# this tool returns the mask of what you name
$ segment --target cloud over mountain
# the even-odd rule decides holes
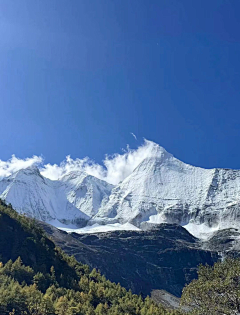
[[[83,171],[98,178],[106,181],[112,184],[117,184],[124,179],[147,157],[152,155],[155,147],[159,146],[152,141],[144,140],[143,144],[136,149],[131,149],[127,145],[127,149],[121,154],[106,155],[102,165],[95,162],[88,157],[81,159],[72,159],[70,155],[66,157],[66,159],[58,165],[56,164],[44,164],[44,159],[40,156],[34,156],[31,158],[22,159],[18,158],[14,155],[7,161],[0,160],[0,177],[6,177],[21,169],[26,168],[32,165],[38,165],[42,175],[53,180],[55,180],[72,171]]]
[[[12,156],[9,160],[5,161],[0,160],[0,178],[6,177],[16,172],[21,169],[24,169],[31,166],[35,164],[39,165],[43,163],[43,158],[40,156],[34,156],[31,158],[22,159],[18,158],[14,155],[12,155]]]

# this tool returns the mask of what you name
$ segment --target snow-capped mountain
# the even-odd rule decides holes
[[[121,225],[131,227],[131,223],[139,229],[148,223],[177,223],[188,228],[193,234],[198,235],[201,231],[222,229],[228,227],[240,227],[240,170],[222,169],[205,169],[189,165],[180,161],[157,144],[152,143],[152,148],[148,155],[135,169],[131,174],[115,187],[103,181],[83,172],[69,172],[57,180],[53,181],[42,176],[36,166],[21,170],[8,177],[4,178],[0,181],[0,198],[13,205],[16,210],[32,217],[54,224],[59,222],[81,226],[88,224],[89,226],[93,225],[95,230],[97,225],[111,224],[111,228]]]
[[[59,191],[61,191],[61,194],[67,197],[68,202],[84,213],[90,218],[94,216],[98,211],[101,206],[104,207],[107,202],[112,189],[113,185],[87,174],[83,172],[71,172],[59,178]]]
[[[222,169],[205,169],[189,165],[182,162],[175,158],[164,149],[155,143],[152,150],[151,156],[143,160],[133,172],[121,183],[113,189],[107,205],[101,208],[92,221],[102,223],[129,222],[141,228],[141,222],[160,223],[178,223],[192,230],[192,225],[197,228],[204,230],[204,227],[209,228],[216,229],[235,226],[240,226],[240,170]]]
[[[110,184],[95,178],[83,172],[79,173],[71,172],[55,182],[42,176],[36,166],[33,166],[19,171],[10,176],[5,178],[0,181],[0,199],[12,204],[13,208],[19,212],[43,221],[53,223],[57,221],[67,224],[85,225],[92,215],[96,213],[102,202],[105,203],[111,191],[112,187]]]

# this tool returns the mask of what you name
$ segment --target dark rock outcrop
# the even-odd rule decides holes
[[[240,231],[237,229],[233,228],[229,228],[229,229],[220,230],[215,232],[211,238],[204,242],[202,248],[205,249],[218,252],[221,257],[224,258],[228,256],[233,257],[240,257]]]
[[[102,233],[88,234],[80,234],[74,233],[68,234],[42,222],[41,224],[49,236],[51,236],[55,243],[63,249],[67,254],[75,256],[77,260],[87,264],[94,268],[99,269],[110,281],[119,282],[123,286],[131,290],[135,293],[150,294],[152,290],[165,290],[179,297],[184,286],[197,276],[197,268],[199,264],[207,264],[212,265],[218,258],[217,252],[201,249],[202,243],[180,226],[175,224],[162,224],[154,227],[153,229],[144,231],[118,231]]]

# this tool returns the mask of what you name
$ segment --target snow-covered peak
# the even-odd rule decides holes
[[[163,147],[156,143],[152,141],[146,140],[145,141],[148,148],[148,156],[149,158],[158,157],[158,158],[163,157],[168,157],[173,155],[169,153]]]
[[[0,198],[10,202],[17,211],[51,223],[60,221],[66,224],[110,224],[114,225],[123,224],[132,224],[140,229],[143,222],[154,223],[178,223],[194,231],[213,231],[224,228],[233,227],[240,227],[240,170],[222,169],[205,169],[189,165],[180,161],[156,143],[147,140],[146,149],[141,151],[142,155],[131,155],[131,158],[136,158],[134,162],[135,168],[122,182],[115,186],[82,171],[72,171],[65,174],[58,180],[53,181],[42,176],[36,166],[23,169],[6,178],[0,179]]]
[[[109,196],[113,186],[109,184],[83,172],[71,172],[61,177],[62,179],[53,181],[41,175],[39,170],[36,165],[20,170],[0,181],[0,198],[13,205],[16,210],[29,216],[43,221],[52,222],[61,222],[67,224],[85,225],[92,215],[96,213],[101,204],[107,202]]]
[[[40,176],[42,177],[38,168],[36,165],[33,165],[26,168],[22,169],[21,169],[16,172],[11,176],[13,177],[28,176],[37,175],[35,176]]]
[[[110,193],[114,186],[114,185],[108,183],[104,181],[86,173],[87,172],[79,171],[72,171],[68,173],[59,178],[59,183],[63,183],[70,186],[77,188],[78,188],[83,185],[96,185],[100,188],[105,189]]]
[[[60,178],[59,182],[63,184],[62,189],[67,197],[68,201],[90,217],[96,214],[101,206],[105,205],[108,201],[109,196],[111,193],[113,185],[106,183],[106,182],[84,172],[76,172],[74,171],[67,174]]]
[[[145,158],[126,179],[114,188],[108,202],[105,208],[101,208],[97,215],[92,220],[93,223],[124,223],[129,222],[141,228],[142,222],[157,223],[177,223],[188,227],[191,223],[191,229],[194,224],[197,230],[199,226],[204,231],[204,227],[209,228],[218,229],[235,226],[240,226],[240,170],[212,169],[205,169],[192,166],[182,162],[157,145],[153,145],[152,154]]]
[[[88,176],[89,176],[86,172],[82,171],[71,171],[69,172],[64,174],[57,180],[64,182],[71,180],[73,180],[77,178],[79,180],[81,180]]]

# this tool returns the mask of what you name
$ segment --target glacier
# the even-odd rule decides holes
[[[143,229],[154,224],[167,223],[176,223],[183,226],[196,236],[201,237],[212,234],[216,230],[232,227],[240,228],[240,170],[213,168],[215,169],[205,169],[193,166],[180,161],[156,143],[152,143],[150,152],[129,175],[121,182],[115,186],[82,171],[72,171],[54,181],[44,177],[36,166],[28,167],[0,180],[0,198],[11,204],[19,212],[64,229],[80,231],[100,231],[118,229]]]

